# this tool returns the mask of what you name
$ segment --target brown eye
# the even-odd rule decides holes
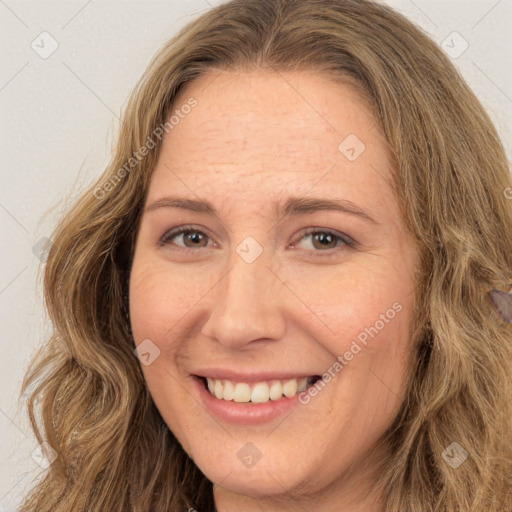
[[[161,241],[162,245],[168,244],[172,242],[181,247],[188,248],[200,248],[207,247],[208,243],[208,235],[196,229],[190,228],[178,228],[165,234]],[[176,243],[175,240],[181,240],[181,243]]]
[[[315,248],[323,249],[327,249],[336,247],[337,243],[337,238],[333,234],[329,233],[318,232],[312,235],[312,243]]]
[[[301,237],[298,244],[304,249],[312,249],[316,252],[326,252],[332,249],[342,248],[344,246],[351,246],[355,243],[348,237],[329,230],[324,230],[317,228],[309,228]]]

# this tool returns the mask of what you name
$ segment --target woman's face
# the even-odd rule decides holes
[[[130,311],[132,328],[147,386],[161,415],[186,452],[216,487],[216,499],[227,503],[241,494],[268,501],[335,496],[367,492],[368,477],[385,453],[375,445],[396,416],[403,399],[410,340],[409,331],[414,301],[413,273],[417,262],[417,251],[405,229],[390,185],[391,161],[374,118],[356,91],[317,73],[230,72],[207,74],[189,84],[173,107],[181,112],[165,136],[150,185],[138,235],[130,281]],[[325,375],[323,379],[301,393],[307,377]],[[180,109],[192,97],[196,107]],[[175,233],[177,227],[186,227],[189,232]],[[208,389],[204,379],[209,378],[213,394]]]

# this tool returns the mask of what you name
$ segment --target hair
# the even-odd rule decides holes
[[[216,7],[192,21],[158,51],[128,100],[111,160],[102,175],[78,199],[56,226],[44,270],[44,300],[54,330],[30,364],[23,385],[30,420],[38,442],[46,441],[59,455],[26,496],[19,512],[123,512],[177,512],[192,508],[202,511],[214,511],[213,486],[185,452],[160,415],[148,391],[134,348],[129,319],[128,286],[135,241],[149,181],[160,150],[161,142],[143,158],[131,161],[157,127],[166,124],[179,94],[189,82],[207,72],[259,70],[278,73],[305,71],[326,73],[343,83],[355,84],[370,106],[393,161],[392,184],[404,223],[421,255],[415,277],[415,301],[405,399],[397,416],[384,436],[391,449],[379,477],[382,488],[382,508],[388,512],[510,512],[512,505],[512,329],[494,310],[487,293],[494,288],[508,289],[512,280],[512,203],[503,192],[512,185],[505,151],[489,116],[456,69],[434,42],[410,21],[387,6],[368,0],[234,0]],[[441,455],[455,441],[469,453],[466,461],[454,470]]]

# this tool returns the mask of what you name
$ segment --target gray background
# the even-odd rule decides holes
[[[50,331],[42,305],[40,274],[44,260],[44,242],[58,218],[80,192],[102,173],[118,128],[120,110],[125,104],[128,95],[156,50],[182,26],[222,0],[112,1],[28,1],[0,0],[0,37],[2,41],[2,66],[0,70],[1,139],[0,224],[2,234],[0,280],[1,344],[0,371],[1,386],[0,417],[0,511],[13,511],[30,482],[43,471],[34,450],[38,447],[23,409],[19,407],[17,398],[22,378],[30,358]],[[510,49],[512,45],[512,0],[388,0],[389,4],[425,29],[449,54],[494,120],[511,158],[512,81]],[[59,47],[49,56],[43,54],[50,51],[54,39]]]

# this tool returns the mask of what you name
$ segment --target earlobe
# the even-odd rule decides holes
[[[512,324],[512,289],[509,293],[502,290],[495,289],[488,292],[492,303],[495,309],[503,320],[508,323]]]

